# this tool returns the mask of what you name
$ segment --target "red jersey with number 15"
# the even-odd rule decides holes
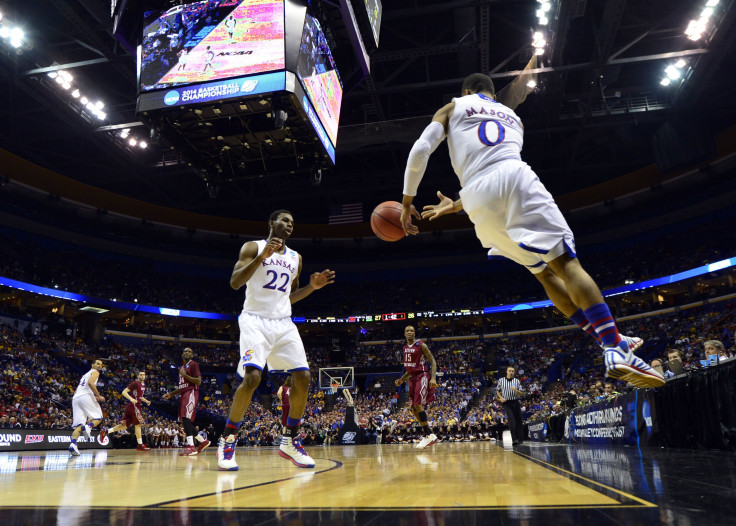
[[[405,344],[403,348],[403,363],[406,371],[412,374],[415,374],[429,371],[427,359],[422,351],[422,340],[417,340],[411,345]]]
[[[192,383],[187,380],[180,374],[179,377],[179,383],[178,387],[181,393],[182,394],[192,390],[199,391],[199,385]],[[190,360],[187,364],[183,366],[187,375],[191,376],[196,378],[201,376],[199,366],[196,361]]]

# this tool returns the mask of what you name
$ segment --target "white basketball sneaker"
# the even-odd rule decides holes
[[[68,449],[71,455],[75,456],[79,456],[80,454],[77,446],[75,443],[71,443]]]
[[[299,437],[292,438],[287,436],[282,436],[278,455],[286,459],[291,460],[294,465],[305,468],[311,468],[315,466],[315,461],[307,454],[302,445]]]
[[[439,440],[437,436],[433,433],[429,435],[424,437],[423,437],[421,441],[414,447],[418,449],[423,449],[430,446],[434,444]]]
[[[642,346],[644,342],[641,338],[637,337],[628,336],[626,335],[620,334],[621,339],[627,343],[628,347],[631,352],[635,352]],[[605,351],[606,349],[605,344],[600,344],[600,347]]]
[[[630,349],[627,342],[623,340],[616,347],[606,348],[604,354],[604,360],[606,367],[606,372],[609,377],[630,382],[633,386],[647,388],[660,387],[666,384],[663,376],[641,359],[634,355]]]
[[[226,438],[221,436],[218,443],[217,457],[218,463],[218,469],[222,471],[236,471],[239,469],[234,457],[235,457],[235,452],[237,439],[237,435],[231,435]]]

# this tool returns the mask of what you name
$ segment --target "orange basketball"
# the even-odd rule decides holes
[[[376,236],[384,241],[395,242],[406,236],[401,224],[400,218],[403,208],[399,202],[393,201],[387,201],[378,205],[371,214],[371,227]]]

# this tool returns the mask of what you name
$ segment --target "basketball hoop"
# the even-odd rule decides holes
[[[333,395],[337,393],[339,386],[339,384],[337,383],[331,383],[330,386],[331,387],[327,390],[328,394]]]

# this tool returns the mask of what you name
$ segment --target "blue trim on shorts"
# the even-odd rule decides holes
[[[546,264],[544,261],[539,261],[539,262],[533,265],[526,265],[527,268],[536,268]]]
[[[246,364],[244,368],[251,367],[255,368],[262,372],[263,372],[263,368],[257,365],[253,364]],[[244,379],[244,376],[241,376],[240,371],[240,367],[239,365],[236,369],[236,373],[239,378]]]
[[[546,254],[550,251],[549,250],[545,250],[532,247],[528,246],[523,243],[519,243],[519,247],[530,252],[536,253],[539,254]]]
[[[567,243],[567,242],[563,240],[563,243],[566,249],[567,249],[568,255],[572,258],[576,258],[577,256],[577,254],[571,248]]]

